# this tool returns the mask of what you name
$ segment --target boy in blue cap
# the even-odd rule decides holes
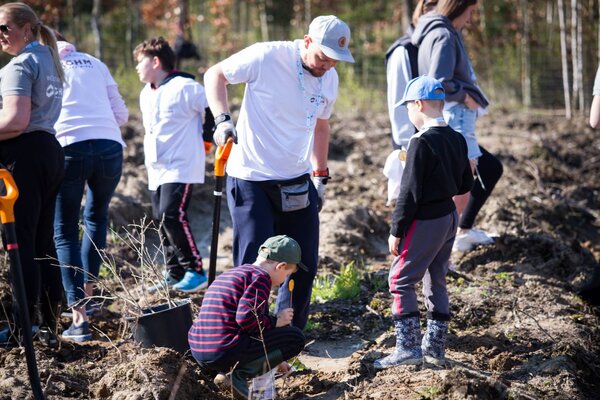
[[[443,118],[445,92],[440,82],[428,76],[422,76],[409,81],[402,99],[396,106],[406,105],[410,121],[420,130],[410,138],[400,192],[392,217],[390,236],[388,240],[390,253],[395,256],[389,274],[388,282],[393,299],[392,311],[396,332],[396,348],[392,354],[374,362],[375,368],[380,369],[398,365],[419,364],[424,361],[441,366],[445,365],[444,352],[450,314],[445,278],[447,267],[458,225],[458,217],[452,196],[468,192],[472,188],[473,180],[468,158],[466,141],[462,136],[447,125]],[[420,320],[415,285],[422,280],[427,310],[427,329],[421,341]]]

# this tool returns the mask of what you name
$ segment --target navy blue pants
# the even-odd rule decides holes
[[[281,212],[276,209],[259,183],[227,176],[227,198],[233,224],[233,251],[234,265],[242,265],[248,263],[253,263],[256,259],[260,245],[269,237],[277,235],[286,235],[296,240],[301,247],[302,255],[302,262],[308,267],[309,272],[300,270],[290,276],[279,289],[275,312],[290,307],[290,293],[288,289],[288,279],[294,279],[294,289],[292,299],[292,306],[294,310],[294,316],[292,324],[303,330],[308,320],[309,307],[313,281],[317,270],[319,235],[319,219],[317,205],[318,195],[312,183],[309,184],[309,206],[301,210],[290,212]]]

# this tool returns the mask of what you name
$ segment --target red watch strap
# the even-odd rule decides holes
[[[329,177],[329,169],[327,168],[324,170],[314,170],[313,172],[313,176],[318,177]]]

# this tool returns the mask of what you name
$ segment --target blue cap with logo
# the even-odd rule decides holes
[[[445,100],[445,91],[440,81],[428,76],[424,75],[413,79],[408,82],[401,100],[395,104],[395,107],[405,104],[410,101],[421,100]]]
[[[350,30],[347,24],[334,15],[316,17],[310,24],[308,34],[311,38],[320,48],[326,56],[335,60],[354,63],[354,59],[349,50],[350,34]]]

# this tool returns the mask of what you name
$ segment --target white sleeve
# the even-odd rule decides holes
[[[107,87],[107,91],[112,111],[118,125],[121,126],[125,124],[128,120],[129,114],[127,107],[122,97],[119,92],[117,85],[111,85]]]
[[[260,63],[264,58],[266,47],[263,43],[256,43],[234,54],[221,62],[223,73],[225,77],[230,84],[246,83],[254,81],[258,76]]]
[[[118,89],[118,85],[110,73],[107,66],[99,60],[94,58],[97,61],[98,67],[103,74],[106,85],[106,89],[112,112],[119,127],[122,126],[128,121],[129,113],[126,105]]]
[[[393,52],[388,60],[387,67],[387,90],[388,110],[392,128],[392,133],[394,141],[398,144],[407,147],[410,138],[415,131],[415,126],[409,121],[407,110],[405,106],[395,106],[402,98],[407,83],[410,79],[411,75],[410,61],[408,53],[403,46],[399,46]]]
[[[204,122],[204,118],[205,110],[208,106],[204,87],[199,83],[195,81],[190,82],[192,83],[186,83],[181,90],[181,95],[183,96],[184,102],[185,107],[188,113],[193,114],[200,114],[201,116],[202,123]]]

